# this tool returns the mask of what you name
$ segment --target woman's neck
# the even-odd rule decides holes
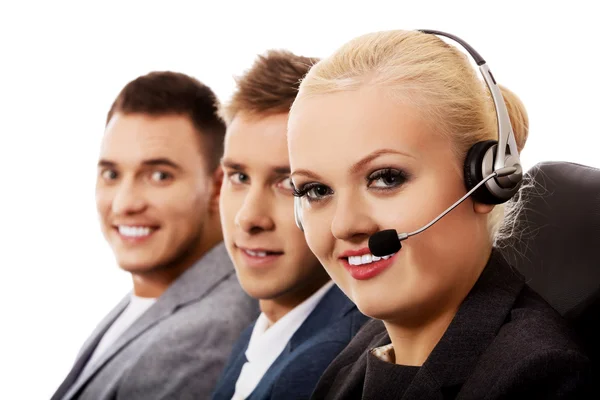
[[[475,284],[489,260],[491,247],[475,257],[472,262],[465,265],[464,274],[459,285],[455,287],[447,296],[443,296],[434,304],[427,308],[421,307],[418,312],[409,316],[405,314],[391,320],[385,320],[384,324],[389,335],[394,349],[395,363],[400,365],[419,366],[423,365],[448,328],[464,300]]]
[[[400,365],[415,366],[419,366],[423,365],[449,326],[458,308],[447,310],[425,324],[417,326],[408,326],[388,321],[384,321],[385,326],[393,346],[395,359],[395,363]]]

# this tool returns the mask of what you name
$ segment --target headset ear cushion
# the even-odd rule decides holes
[[[467,190],[470,190],[483,180],[483,164],[486,153],[494,146],[498,144],[496,140],[489,140],[476,143],[469,150],[465,159],[464,168],[464,179]],[[483,185],[473,193],[471,197],[477,202],[487,204],[498,204],[504,202],[504,200],[499,199],[489,191],[485,184]]]

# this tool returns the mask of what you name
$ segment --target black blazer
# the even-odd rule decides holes
[[[294,334],[283,351],[267,371],[255,389],[246,400],[260,400],[271,399],[300,400],[309,398],[323,372],[331,362],[345,347],[368,319],[355,306],[335,284],[320,301],[312,312]],[[235,390],[235,385],[246,360],[245,353],[247,349],[254,324],[252,324],[240,337],[212,395],[212,400],[231,400]]]
[[[346,348],[326,370],[312,395],[312,399],[367,399],[371,400],[412,399],[600,399],[598,392],[592,393],[590,362],[573,340],[570,331],[556,312],[544,300],[525,285],[523,277],[506,263],[500,254],[493,251],[489,262],[473,288],[463,302],[448,328],[423,365],[415,369],[386,363],[376,358],[368,350],[391,343],[382,321],[372,321],[366,324]]]

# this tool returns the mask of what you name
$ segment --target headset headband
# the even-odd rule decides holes
[[[516,143],[507,108],[500,90],[486,62],[480,54],[471,46],[463,40],[454,35],[440,31],[423,29],[418,31],[428,34],[432,34],[446,37],[451,39],[460,44],[471,56],[475,61],[490,91],[496,111],[498,127],[498,145],[496,149],[496,155],[493,169],[496,170],[509,166],[513,166],[520,164],[519,155]],[[508,145],[510,154],[512,160],[511,165],[506,165],[506,149]]]

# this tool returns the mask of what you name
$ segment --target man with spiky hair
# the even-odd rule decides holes
[[[251,296],[259,300],[261,315],[241,336],[213,394],[214,400],[249,399],[308,399],[323,371],[350,340],[367,319],[332,281],[317,259],[310,250],[300,229],[295,225],[293,207],[294,188],[291,182],[286,133],[289,110],[296,96],[300,81],[317,60],[292,54],[286,51],[270,51],[258,57],[252,68],[237,80],[237,90],[222,112],[228,124],[222,163],[224,175],[220,201],[221,219],[225,242],[243,289]]]

